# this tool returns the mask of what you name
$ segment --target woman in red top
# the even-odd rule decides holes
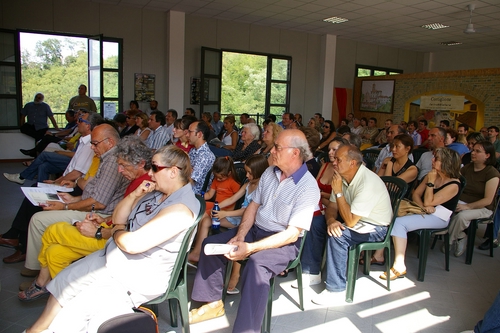
[[[174,122],[173,137],[178,140],[174,144],[183,150],[187,153],[191,150],[194,146],[190,144],[188,140],[189,128],[190,124],[194,122],[197,119],[190,117],[185,117],[181,119],[176,119]]]

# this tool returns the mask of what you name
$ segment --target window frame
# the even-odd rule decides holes
[[[366,65],[356,64],[355,69],[355,77],[360,77],[360,78],[364,77],[379,76],[385,76],[383,75],[375,75],[374,72],[377,71],[383,71],[387,73],[384,75],[394,75],[403,74],[404,71],[402,69],[398,69],[382,67],[372,66]],[[360,76],[358,75],[359,69],[363,69],[370,70],[370,75],[368,76]],[[395,74],[390,74],[393,73]]]

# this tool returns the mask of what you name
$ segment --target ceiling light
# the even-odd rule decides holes
[[[333,23],[333,24],[346,22],[349,21],[348,19],[340,17],[334,17],[336,16],[328,18],[327,18],[322,21],[326,22]]]
[[[462,44],[462,42],[452,41],[448,41],[450,42],[440,42],[439,44],[447,46],[451,46],[458,45]]]
[[[442,23],[434,23],[430,24],[426,24],[421,26],[423,28],[425,28],[431,30],[436,30],[446,28],[450,27],[449,26],[441,24]]]

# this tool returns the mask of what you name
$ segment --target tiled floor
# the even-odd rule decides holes
[[[385,288],[385,281],[378,279],[381,268],[373,265],[370,276],[365,276],[359,271],[354,303],[327,308],[314,305],[309,299],[324,287],[316,286],[305,290],[305,311],[301,312],[297,307],[298,291],[290,287],[294,277],[293,273],[284,279],[279,279],[274,296],[272,324],[272,332],[378,332],[415,332],[454,333],[473,328],[476,322],[481,319],[500,289],[500,252],[496,251],[494,258],[490,258],[485,251],[475,250],[472,265],[465,265],[463,256],[459,258],[451,257],[450,272],[444,271],[444,256],[437,248],[429,253],[425,282],[418,282],[416,278],[418,261],[416,257],[416,241],[411,241],[409,247],[407,259],[408,277],[394,281],[391,285],[392,291],[388,292]],[[0,332],[20,332],[36,319],[44,307],[45,299],[35,301],[31,303],[21,303],[16,296],[18,285],[22,282],[30,280],[19,275],[22,263],[7,265],[0,261],[0,277],[2,289],[0,293]],[[22,194],[18,185],[9,182],[0,175],[0,202],[2,207],[0,215],[0,233],[5,232],[9,227],[22,199]],[[226,300],[226,316],[191,326],[191,332],[230,332],[232,324],[235,318],[240,296],[228,296]],[[160,308],[160,332],[181,332],[180,328],[170,328],[167,304],[162,304]],[[23,168],[20,163],[1,163],[0,172],[19,172]],[[13,249],[0,246],[0,257],[4,257],[13,253]],[[189,276],[192,283],[194,271],[190,270]],[[477,238],[476,245],[482,241]]]

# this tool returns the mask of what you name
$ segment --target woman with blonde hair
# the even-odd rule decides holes
[[[152,132],[150,128],[148,126],[148,121],[149,119],[147,115],[143,113],[140,113],[136,115],[135,119],[135,123],[138,127],[137,131],[134,134],[138,136],[144,141],[150,136]]]
[[[254,153],[265,156],[269,163],[269,165],[272,165],[272,159],[270,155],[270,152],[274,145],[274,143],[278,135],[284,129],[275,123],[271,122],[264,127],[262,138],[262,144],[259,150]]]

